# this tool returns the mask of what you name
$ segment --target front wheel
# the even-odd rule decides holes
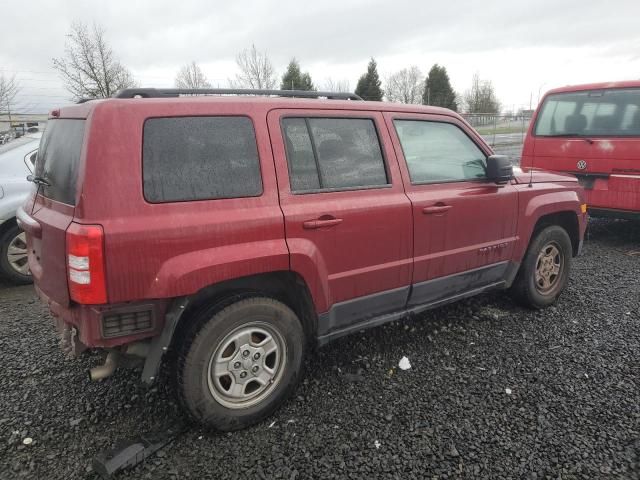
[[[532,240],[511,290],[516,300],[528,307],[538,309],[551,305],[555,302],[566,286],[569,274],[572,256],[572,244],[567,232],[560,226],[549,226],[538,232]]]
[[[186,337],[178,358],[178,387],[182,402],[195,420],[218,430],[227,431],[240,429],[260,421],[270,414],[292,393],[301,377],[306,342],[300,321],[292,310],[281,302],[265,297],[253,297],[243,299],[222,308],[216,306],[206,309],[187,321],[193,322],[191,331]]]

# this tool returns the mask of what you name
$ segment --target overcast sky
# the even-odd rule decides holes
[[[172,87],[178,67],[192,59],[199,63],[214,86],[225,87],[236,72],[235,54],[254,43],[259,50],[266,51],[281,76],[291,56],[299,59],[303,70],[309,70],[316,85],[322,86],[327,77],[349,81],[352,91],[371,56],[376,58],[382,79],[394,71],[415,64],[426,73],[434,62],[446,66],[454,88],[461,93],[468,88],[475,71],[484,79],[491,80],[505,109],[526,107],[547,89],[568,84],[640,78],[640,0],[587,1],[539,0],[528,2],[509,0],[457,1],[396,0],[378,1],[243,1],[239,2],[139,0],[75,1],[31,0],[27,2],[14,2],[2,9],[2,25],[0,29],[0,70],[6,75],[15,75],[23,87],[16,106],[17,111],[43,112],[69,101],[69,95],[53,69],[51,58],[63,55],[66,35],[73,20],[101,23],[118,59],[130,69],[141,86]]]

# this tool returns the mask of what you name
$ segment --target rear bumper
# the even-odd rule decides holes
[[[65,307],[52,300],[35,285],[35,290],[42,301],[47,304],[56,324],[57,329],[63,337],[68,334],[69,328],[75,328],[74,336],[80,344],[78,350],[86,348],[109,348],[156,336],[161,332],[164,322],[164,316],[167,306],[167,301],[159,300],[113,305],[73,305]],[[141,312],[145,312],[144,323],[135,321],[136,317]],[[136,329],[138,325],[145,327]]]
[[[601,208],[593,207],[589,207],[588,209],[590,216],[596,217],[613,218],[627,219],[634,220],[640,220],[640,210],[636,211],[619,210],[613,209]]]
[[[636,213],[640,214],[640,175],[625,175],[614,174],[610,175],[595,175],[588,177],[581,178],[581,182],[585,188],[585,195],[587,203],[591,212],[601,212],[605,214],[608,212],[618,212],[622,213],[627,212],[631,214]],[[608,215],[613,216],[621,217],[618,215]]]

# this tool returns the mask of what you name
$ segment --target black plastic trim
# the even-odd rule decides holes
[[[505,289],[511,286],[517,274],[520,264],[516,262],[505,261],[489,266],[412,285],[411,292],[417,287],[423,290],[424,302],[411,305],[406,304],[399,308],[394,309],[391,304],[388,309],[381,305],[385,298],[391,299],[405,288],[383,292],[334,305],[327,313],[320,315],[318,321],[319,329],[316,341],[318,346],[322,346],[336,339],[354,332],[374,327],[409,316],[413,315],[491,290]],[[341,320],[340,315],[344,313],[348,314],[358,308],[365,312],[373,312],[377,310],[379,314],[375,316],[357,316],[357,321]],[[334,329],[320,329],[322,323],[331,325]],[[460,286],[467,284],[466,289]],[[451,289],[457,287],[457,291]],[[372,301],[376,303],[370,305]]]
[[[159,371],[163,355],[167,351],[170,344],[176,327],[189,302],[189,297],[178,297],[171,308],[166,313],[164,326],[162,332],[151,340],[149,352],[146,358],[141,377],[143,382],[148,384],[153,383],[156,378]]]
[[[156,325],[157,319],[156,309],[154,304],[143,304],[134,306],[128,305],[112,309],[106,310],[100,312],[100,321],[101,337],[106,339],[135,335],[142,333],[153,331]],[[104,324],[106,318],[112,316],[140,313],[145,312],[150,312],[150,324],[149,328],[132,331],[122,332],[114,334],[109,334],[105,333]]]
[[[367,319],[402,309],[406,306],[410,291],[410,286],[400,288],[360,297],[335,304],[329,311],[318,316],[318,334],[321,336],[333,331],[349,327],[350,325],[357,324]]]
[[[354,100],[363,101],[361,97],[353,93],[345,92],[312,91],[292,90],[254,89],[190,89],[168,88],[130,88],[117,91],[113,96],[115,98],[174,98],[183,95],[238,95],[271,96],[301,98],[321,98],[345,100]]]
[[[413,285],[412,292],[408,302],[408,306],[414,306],[426,303],[430,303],[456,295],[469,290],[479,288],[487,284],[491,284],[505,280],[509,265],[508,261],[498,263],[474,269],[459,273],[422,282]]]

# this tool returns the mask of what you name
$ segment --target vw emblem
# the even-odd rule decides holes
[[[583,170],[587,168],[587,162],[584,160],[579,160],[577,163],[577,168],[581,170]]]

